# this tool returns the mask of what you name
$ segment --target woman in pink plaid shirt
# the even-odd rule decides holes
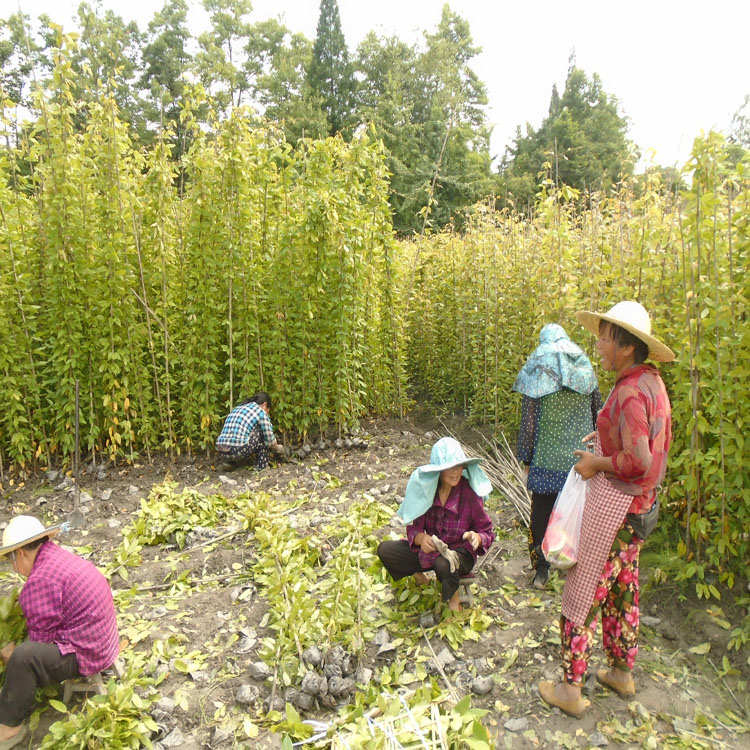
[[[676,358],[669,348],[652,336],[648,312],[637,302],[627,301],[616,304],[605,314],[577,312],[578,321],[598,336],[596,346],[604,368],[615,373],[616,383],[597,418],[597,431],[582,438],[585,444],[595,439],[595,452],[573,451],[579,458],[574,468],[587,483],[577,562],[567,575],[562,599],[561,634],[563,681],[557,684],[546,680],[539,683],[539,693],[545,702],[576,718],[590,705],[581,695],[600,612],[602,616],[602,634],[609,667],[597,670],[597,681],[625,698],[636,693],[632,672],[638,648],[639,612],[639,551],[658,514],[657,490],[664,477],[671,438],[671,406],[658,369],[643,362],[646,358],[665,363]]]
[[[11,642],[0,651],[0,657],[7,664],[5,682],[0,693],[0,750],[6,750],[22,741],[28,732],[24,721],[33,709],[36,689],[72,678],[94,674],[112,665],[119,654],[119,642],[113,598],[108,582],[92,563],[60,547],[51,540],[61,530],[61,525],[45,529],[36,518],[21,515],[12,519],[4,531],[0,557],[7,555],[13,567],[26,581],[19,596],[19,603],[26,620],[28,639],[17,646]]]

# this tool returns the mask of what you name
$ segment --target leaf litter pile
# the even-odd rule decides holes
[[[426,461],[437,434],[406,422],[372,423],[355,439],[302,452],[304,459],[258,472],[245,468],[223,476],[209,459],[180,459],[173,465],[91,468],[81,486],[87,522],[60,541],[96,562],[112,582],[122,640],[123,678],[109,680],[106,694],[62,703],[57,689],[48,688],[31,720],[31,747],[54,748],[384,748],[739,748],[750,744],[747,654],[726,652],[729,617],[715,604],[685,602],[670,583],[647,584],[643,593],[642,647],[635,672],[638,694],[629,702],[597,686],[591,677],[605,659],[597,643],[585,691],[593,704],[581,720],[573,720],[540,702],[535,685],[541,679],[559,679],[559,602],[563,579],[553,575],[547,591],[531,589],[524,527],[513,504],[497,493],[487,501],[498,539],[477,568],[469,605],[457,616],[446,611],[435,585],[417,587],[411,578],[393,584],[374,554],[380,538],[401,538],[404,526],[394,516],[411,470]],[[3,520],[19,512],[34,513],[46,521],[61,520],[71,508],[70,480],[52,473],[6,488]],[[2,641],[19,636],[17,579],[7,571],[1,577]]]

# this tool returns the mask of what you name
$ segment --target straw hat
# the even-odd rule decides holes
[[[660,362],[670,362],[675,359],[675,355],[667,346],[651,335],[651,323],[649,315],[645,308],[639,303],[634,301],[624,301],[616,304],[605,314],[586,311],[576,311],[576,318],[586,329],[597,335],[599,334],[599,322],[603,320],[617,325],[628,331],[642,341],[647,344],[649,352],[649,359]]]
[[[43,537],[54,538],[62,529],[64,524],[59,524],[46,528],[36,517],[20,515],[13,518],[8,524],[3,533],[2,544],[0,548],[0,557]]]

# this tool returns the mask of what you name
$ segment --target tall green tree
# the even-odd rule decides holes
[[[323,138],[329,133],[329,125],[319,97],[313,94],[307,79],[307,73],[312,57],[312,43],[303,34],[290,35],[286,30],[281,42],[272,49],[271,57],[256,78],[254,89],[257,100],[267,118],[281,127],[288,142],[294,145],[302,138]],[[262,59],[258,54],[255,59]],[[252,36],[248,44],[253,42]]]
[[[208,12],[212,28],[198,37],[200,49],[195,58],[196,71],[207,92],[211,94],[219,111],[227,112],[230,108],[240,106],[248,96],[250,85],[248,74],[248,67],[251,62],[248,58],[244,43],[251,32],[252,27],[247,18],[252,9],[251,0],[203,0],[203,7]]]
[[[30,83],[33,75],[34,63],[34,57],[39,51],[39,47],[32,37],[29,16],[18,12],[12,14],[6,19],[0,20],[0,86],[3,97],[17,105],[29,106]]]
[[[357,114],[359,121],[373,121],[388,150],[389,167],[392,173],[390,201],[394,212],[394,225],[400,232],[421,231],[428,225],[439,227],[445,225],[463,209],[490,193],[489,129],[485,112],[487,99],[485,87],[471,67],[471,62],[480,50],[473,43],[468,22],[444,5],[436,31],[426,34],[423,48],[411,47],[396,38],[379,38],[373,34],[368,35],[358,49],[357,67],[360,79],[357,96]]]
[[[175,123],[176,157],[185,151],[185,132],[180,122],[179,114],[185,90],[186,76],[192,65],[192,58],[186,48],[191,36],[187,23],[187,0],[167,0],[161,10],[157,11],[148,25],[147,42],[143,50],[143,70],[140,80],[140,87],[147,92],[146,116],[151,124],[162,127],[169,123]]]
[[[75,74],[75,97],[88,106],[102,95],[111,96],[116,104],[119,118],[130,125],[141,137],[145,137],[145,118],[143,110],[143,103],[137,95],[136,80],[140,70],[140,52],[143,36],[135,22],[126,23],[122,18],[110,10],[102,11],[100,4],[93,7],[84,1],[78,8],[78,24],[80,31],[76,49],[71,52],[71,64]],[[81,115],[86,116],[87,112],[82,111]]]
[[[750,149],[750,93],[744,97],[743,102],[733,115],[732,118],[729,131],[729,139],[730,143],[738,145],[745,149]]]
[[[571,62],[563,95],[559,96],[557,89],[553,86],[548,114],[537,131],[527,122],[525,135],[518,127],[514,145],[507,151],[500,173],[501,191],[511,197],[517,205],[532,202],[539,188],[539,174],[548,163],[549,177],[557,184],[565,184],[581,191],[607,189],[622,177],[632,174],[634,161],[632,144],[627,139],[628,120],[620,113],[618,100],[604,90],[601,80],[596,73],[591,79]]]
[[[307,73],[307,79],[312,95],[320,98],[323,110],[327,116],[330,135],[334,135],[350,124],[352,112],[355,87],[354,75],[340,21],[337,0],[320,0],[320,10],[312,56]]]

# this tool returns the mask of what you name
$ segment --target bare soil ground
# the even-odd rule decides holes
[[[489,694],[473,696],[473,704],[490,710],[485,720],[499,748],[616,747],[750,747],[748,695],[737,692],[737,682],[750,680],[746,653],[727,652],[727,619],[733,626],[742,614],[723,602],[723,626],[708,603],[691,600],[673,583],[648,584],[649,570],[644,570],[642,649],[635,672],[637,697],[629,702],[596,685],[592,675],[606,662],[600,647],[595,651],[586,691],[593,705],[579,721],[548,708],[538,696],[537,681],[560,677],[557,620],[563,579],[555,574],[544,593],[531,588],[525,531],[512,508],[495,496],[487,503],[496,524],[497,539],[477,577],[473,602],[494,620],[478,641],[467,641],[455,655],[459,664],[495,679]],[[167,662],[160,695],[175,699],[175,707],[163,704],[158,717],[163,747],[280,747],[278,736],[263,730],[257,739],[243,743],[216,731],[215,707],[234,704],[238,687],[254,683],[260,695],[256,705],[247,706],[248,715],[256,718],[270,692],[269,680],[251,680],[246,668],[258,659],[253,643],[268,634],[262,625],[268,606],[261,591],[247,585],[238,586],[232,574],[249,563],[253,548],[233,544],[231,538],[209,552],[191,539],[180,565],[193,578],[216,579],[213,586],[185,590],[179,599],[167,601],[160,585],[175,566],[165,547],[143,548],[141,565],[129,569],[127,582],[114,574],[111,585],[115,591],[138,585],[139,596],[123,618],[122,633],[130,638],[124,649],[153,653],[172,638],[194,655],[193,667],[185,673]],[[121,529],[132,520],[150,489],[168,476],[183,486],[206,492],[274,491],[282,497],[301,488],[317,490],[316,514],[325,519],[345,511],[346,505],[333,503],[345,489],[351,499],[365,491],[395,512],[411,469],[427,460],[431,443],[439,435],[440,425],[423,419],[363,424],[364,447],[317,449],[301,461],[271,467],[261,473],[242,468],[226,476],[236,485],[222,482],[214,457],[196,457],[128,466],[91,468],[82,478],[82,489],[91,495],[84,525],[60,537],[65,545],[89,548],[92,561],[109,559],[121,540]],[[23,482],[5,482],[0,509],[3,522],[18,512],[32,513],[49,521],[63,520],[72,507],[71,495],[42,473]],[[48,709],[28,746],[38,748],[51,722],[60,716]],[[246,654],[224,644],[238,628],[249,646]],[[328,489],[313,475],[321,469],[341,481],[340,487]],[[458,671],[445,672],[460,694],[470,691]],[[305,716],[326,721],[335,715],[319,705]],[[374,647],[366,652],[373,671],[383,664]],[[735,674],[720,674],[718,668],[726,652]],[[216,678],[221,667],[231,664],[233,677]],[[709,654],[690,653],[690,648],[709,643]],[[0,583],[2,595],[16,582],[5,577]],[[413,615],[419,628],[419,601]],[[436,653],[448,644],[433,642]],[[727,715],[742,719],[730,726]],[[463,429],[459,419],[450,428]],[[400,530],[391,525],[383,533]]]

